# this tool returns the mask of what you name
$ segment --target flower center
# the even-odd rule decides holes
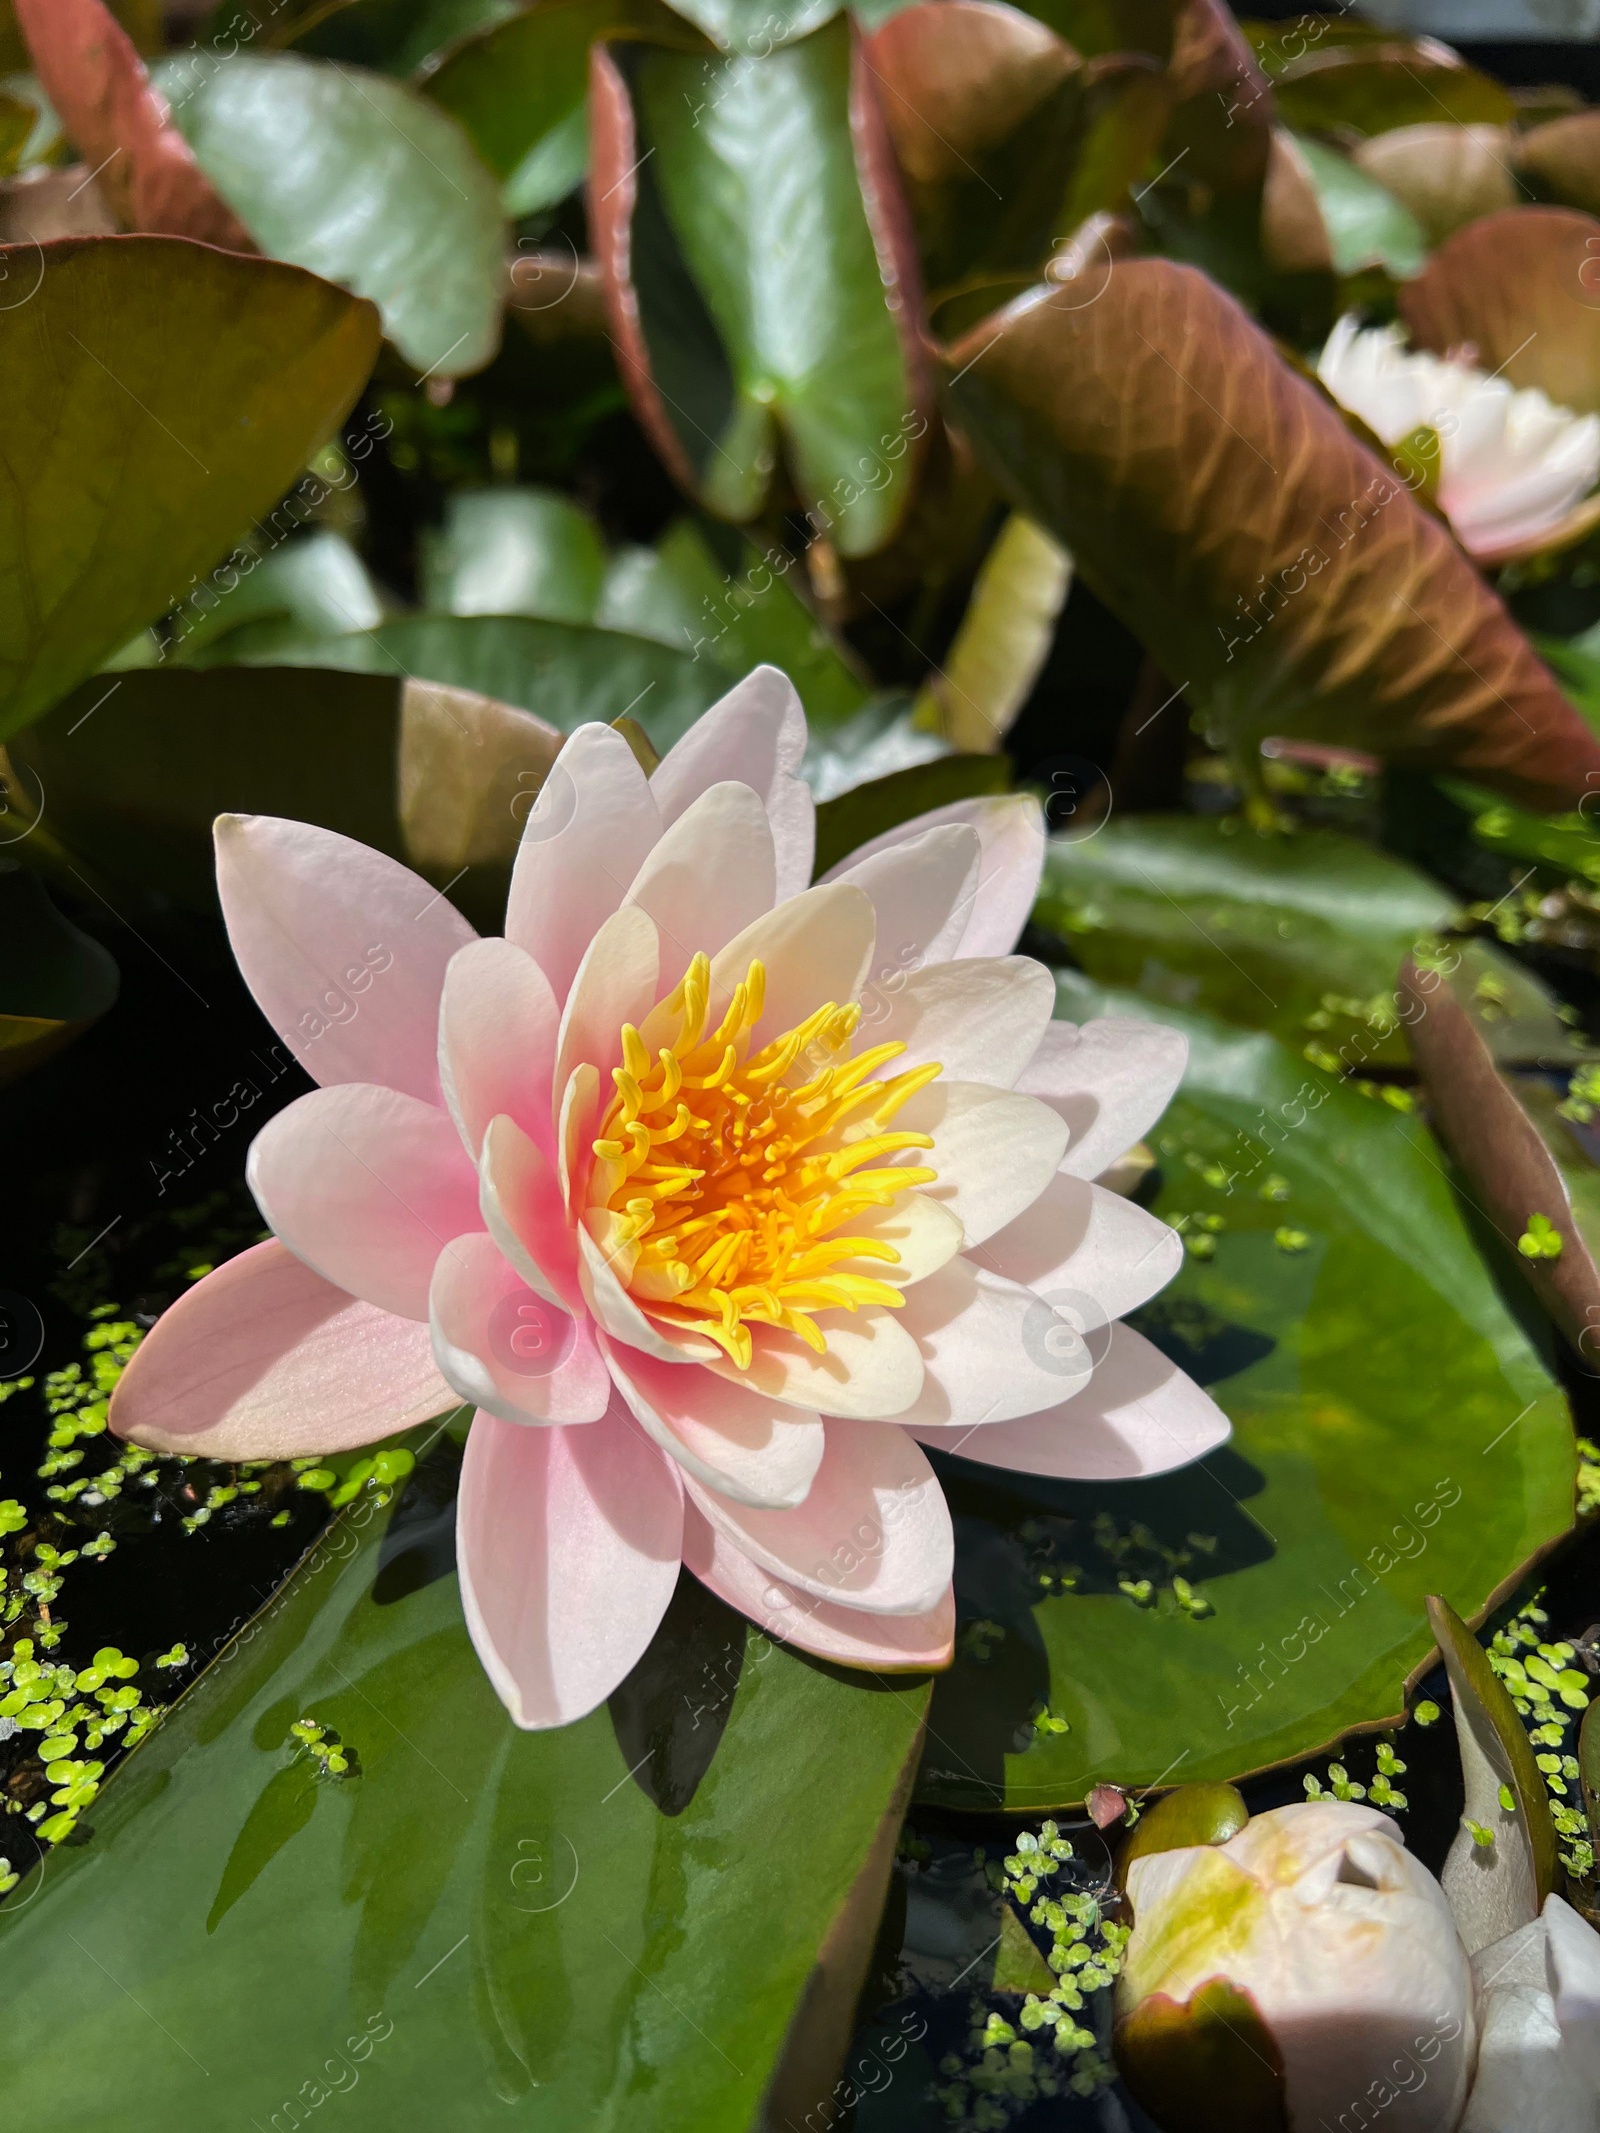
[[[888,1158],[934,1145],[925,1133],[883,1131],[903,1104],[942,1070],[932,1062],[882,1082],[868,1079],[906,1047],[890,1042],[850,1056],[861,1009],[831,1002],[753,1054],[749,1042],[764,1010],[765,967],[754,960],[716,1028],[707,1032],[710,962],[699,953],[662,1008],[680,1019],[677,1038],[652,1058],[637,1028],[625,1024],[615,1094],[601,1122],[589,1195],[590,1227],[628,1291],[655,1317],[713,1339],[741,1369],[752,1362],[751,1322],[787,1329],[821,1353],[827,1344],[812,1315],[819,1310],[904,1303],[900,1290],[851,1268],[861,1261],[899,1262],[897,1248],[873,1235],[839,1234],[853,1221],[937,1177],[928,1167],[881,1167]]]

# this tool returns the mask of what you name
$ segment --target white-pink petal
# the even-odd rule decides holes
[[[437,1255],[454,1237],[480,1228],[477,1177],[447,1112],[389,1088],[349,1084],[310,1092],[273,1117],[257,1136],[247,1156],[246,1178],[267,1225],[295,1255],[333,1284],[383,1310],[426,1321],[429,1285]]]
[[[1183,1262],[1182,1240],[1172,1228],[1125,1197],[1061,1171],[1027,1210],[972,1252],[983,1264],[1037,1291],[1049,1305],[1064,1309],[1081,1331],[1089,1333],[1137,1308],[1167,1285]]]
[[[743,1371],[710,1343],[709,1369],[783,1404],[831,1416],[877,1421],[903,1413],[920,1393],[923,1367],[915,1341],[898,1322],[897,1310],[868,1305],[853,1312],[829,1311],[818,1322],[827,1347],[820,1355],[796,1335],[759,1324],[752,1326],[752,1363]]]
[[[446,973],[439,1025],[439,1072],[445,1100],[473,1160],[478,1158],[490,1121],[501,1114],[508,1116],[553,1159],[552,1086],[560,1013],[545,972],[527,952],[506,939],[492,938],[475,941],[453,958]]]
[[[1019,1077],[1017,1087],[1051,1104],[1069,1126],[1071,1138],[1062,1166],[1073,1176],[1091,1179],[1100,1175],[1157,1122],[1180,1082],[1187,1059],[1187,1039],[1181,1032],[1156,1022],[1104,1016],[1079,1027],[1055,1021],[1045,1030],[1037,1052]]]
[[[156,1450],[223,1460],[274,1460],[345,1451],[411,1427],[456,1406],[456,1396],[435,1367],[426,1326],[375,1308],[327,1282],[274,1239],[252,1247],[217,1268],[163,1313],[124,1371],[111,1398],[109,1424],[118,1434]]]
[[[955,1612],[953,1589],[948,1588],[931,1609],[918,1615],[873,1614],[806,1594],[762,1570],[721,1534],[690,1503],[685,1505],[684,1562],[705,1586],[768,1633],[834,1663],[880,1672],[920,1672],[947,1667],[953,1656]]]
[[[754,959],[762,960],[766,972],[765,1011],[750,1040],[753,1050],[792,1029],[828,1001],[844,1004],[856,999],[871,967],[875,926],[872,904],[862,891],[846,884],[814,888],[779,905],[745,929],[712,960],[708,1026],[713,1028]],[[659,1008],[641,1032],[648,1048],[670,1042],[678,1033],[678,1017]]]
[[[584,1300],[599,1327],[613,1339],[661,1361],[680,1366],[696,1363],[713,1364],[723,1353],[714,1343],[691,1333],[668,1327],[646,1315],[628,1292],[615,1266],[585,1225],[575,1231],[579,1254],[578,1269]]]
[[[899,1321],[917,1342],[924,1362],[924,1387],[914,1407],[897,1419],[906,1427],[964,1429],[989,1426],[1055,1406],[1090,1382],[1094,1353],[1077,1328],[1028,1288],[962,1256],[908,1292]]]
[[[911,1150],[905,1161],[935,1170],[938,1180],[920,1189],[962,1221],[968,1247],[981,1243],[1033,1203],[1057,1170],[1068,1143],[1068,1129],[1054,1109],[1028,1095],[941,1077],[912,1096],[895,1115],[893,1128],[928,1134],[933,1148]]]
[[[1121,1480],[1162,1473],[1197,1460],[1226,1440],[1232,1425],[1207,1394],[1147,1340],[1120,1322],[1110,1329],[1108,1346],[1088,1387],[1056,1408],[1013,1421],[974,1429],[957,1444],[928,1429],[915,1432],[924,1441],[977,1461],[1022,1472],[1080,1480]]]
[[[623,736],[604,724],[581,726],[565,744],[530,810],[514,862],[506,915],[506,936],[534,956],[544,970],[558,1001],[564,1001],[596,930],[619,908],[639,868],[661,834],[661,819],[643,770]]]
[[[748,785],[723,781],[705,790],[665,831],[634,879],[627,898],[652,918],[660,938],[659,990],[664,993],[674,987],[697,952],[712,956],[774,905],[775,861],[773,835],[761,800]]]
[[[660,967],[657,928],[642,909],[628,904],[607,918],[596,933],[573,980],[561,1021],[553,1087],[562,1093],[579,1064],[593,1065],[600,1077],[600,1087],[610,1095],[610,1072],[622,1061],[621,1030],[624,1022],[638,1025],[646,1019],[658,993]]]
[[[480,1412],[473,1420],[463,1464],[457,1516],[457,1551],[463,1609],[470,1635],[491,1681],[518,1727],[551,1728],[585,1716],[609,1696],[648,1648],[676,1588],[681,1560],[683,1505],[676,1469],[628,1417],[617,1412],[583,1427],[528,1429]]]
[[[799,894],[811,881],[815,838],[813,798],[799,773],[807,742],[806,723],[798,694],[782,671],[766,664],[755,669],[706,712],[670,750],[649,781],[663,824],[672,824],[709,786],[731,779],[751,787],[762,800],[771,825],[776,857],[775,896],[782,899]]]
[[[306,1071],[321,1084],[379,1083],[434,1104],[440,1097],[437,1051],[440,996],[451,957],[476,938],[472,927],[437,890],[397,861],[325,828],[273,817],[226,814],[218,817],[214,830],[218,890],[231,946],[246,983],[262,1012]]]
[[[1046,849],[1043,810],[1032,795],[1020,794],[959,801],[916,817],[860,847],[823,879],[831,880],[868,857],[916,837],[929,828],[962,823],[976,831],[983,849],[971,915],[953,952],[957,957],[1006,955],[1013,949],[1036,899]]]
[[[828,1420],[824,1456],[803,1504],[779,1512],[736,1505],[687,1477],[684,1490],[715,1530],[759,1567],[810,1596],[877,1614],[920,1615],[935,1607],[948,1586],[953,1565],[953,1532],[943,1493],[922,1451],[900,1428]]]
[[[430,1291],[433,1352],[439,1370],[462,1399],[510,1423],[591,1424],[606,1413],[613,1389],[587,1314],[575,1317],[531,1289],[504,1259],[490,1236],[482,1232],[457,1238],[440,1255]]]
[[[733,1501],[753,1506],[784,1509],[804,1500],[823,1456],[824,1434],[820,1419],[699,1368],[666,1363],[601,1336],[607,1363],[633,1414],[650,1436],[694,1478]]]
[[[834,871],[829,880],[855,885],[870,897],[876,916],[876,941],[868,996],[878,987],[890,988],[912,971],[948,960],[965,931],[975,900],[981,857],[977,835],[968,825],[952,824],[929,829]]]
[[[564,1309],[577,1312],[583,1306],[577,1271],[577,1251],[559,1180],[534,1140],[508,1117],[492,1119],[484,1139],[479,1178],[479,1205],[484,1225],[500,1252],[534,1291]]]
[[[1028,957],[988,957],[930,964],[898,978],[875,978],[864,993],[857,1049],[890,1041],[905,1044],[905,1052],[880,1070],[882,1079],[929,1062],[938,1062],[949,1080],[980,1081],[995,1088],[1010,1089],[1035,1054],[1052,1017],[1056,989],[1049,969]]]

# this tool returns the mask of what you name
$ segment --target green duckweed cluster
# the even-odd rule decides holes
[[[1019,2011],[1004,2013],[974,1996],[967,2051],[947,2055],[940,2063],[941,2084],[932,2092],[953,2125],[971,2133],[999,2133],[1023,2110],[1041,2098],[1091,2097],[1111,2086],[1116,2074],[1109,2052],[1109,2002],[1103,1998],[1118,1975],[1130,1930],[1110,1916],[1100,1895],[1078,1891],[1053,1892],[1049,1885],[1074,1857],[1074,1847],[1053,1821],[1045,1821],[1036,1832],[1021,1832],[1014,1852],[999,1862],[984,1862],[991,1885],[1035,1926],[1047,1932],[1050,1944],[1042,1959],[1056,1980],[1047,1993],[1026,1991]]]
[[[1311,1772],[1303,1777],[1303,1786],[1307,1798],[1313,1800],[1329,1798],[1347,1802],[1365,1800],[1389,1813],[1402,1813],[1409,1807],[1408,1797],[1395,1786],[1394,1779],[1405,1774],[1408,1765],[1399,1758],[1392,1740],[1379,1741],[1376,1751],[1377,1771],[1366,1786],[1351,1778],[1345,1766],[1336,1762],[1329,1764],[1325,1781]]]
[[[184,1642],[142,1661],[109,1644],[78,1665],[66,1656],[71,1626],[59,1603],[69,1577],[112,1556],[120,1542],[173,1522],[189,1536],[220,1519],[227,1528],[260,1522],[286,1527],[297,1499],[318,1494],[333,1511],[366,1494],[384,1505],[415,1463],[404,1447],[385,1447],[323,1459],[230,1463],[160,1454],[108,1436],[111,1394],[145,1334],[142,1324],[104,1301],[87,1307],[81,1357],[43,1375],[0,1381],[0,1405],[35,1392],[46,1430],[28,1499],[0,1494],[0,1815],[20,1819],[34,1842],[21,1853],[0,1851],[0,1899],[16,1886],[37,1851],[73,1839],[115,1760],[151,1732],[193,1661]],[[356,1775],[354,1756],[334,1734],[305,1719],[299,1744],[326,1777]],[[196,1280],[211,1268],[188,1248],[180,1271],[183,1279]]]
[[[1494,1635],[1487,1648],[1490,1665],[1505,1686],[1528,1733],[1547,1792],[1553,1824],[1565,1847],[1560,1860],[1573,1880],[1591,1885],[1595,1871],[1595,1852],[1582,1797],[1579,1764],[1572,1750],[1577,1728],[1594,1692],[1594,1680],[1577,1664],[1578,1648],[1567,1640],[1544,1641],[1549,1618],[1538,1603],[1542,1593],[1530,1600]]]

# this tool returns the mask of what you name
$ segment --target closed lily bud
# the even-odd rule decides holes
[[[1150,1852],[1131,1860],[1126,1881],[1135,1919],[1117,1995],[1116,2058],[1129,2087],[1168,2133],[1357,2133],[1376,2124],[1386,2133],[1453,2133],[1465,2104],[1475,2053],[1473,1980],[1448,1904],[1436,1879],[1407,1852],[1394,1821],[1368,1806],[1322,1799],[1256,1815],[1224,1843]]]

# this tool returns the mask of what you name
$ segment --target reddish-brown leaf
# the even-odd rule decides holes
[[[1556,403],[1582,411],[1600,410],[1600,221],[1569,208],[1524,205],[1488,215],[1460,230],[1435,252],[1421,275],[1400,289],[1400,311],[1416,345],[1441,353],[1467,347],[1482,370],[1504,374],[1515,386],[1540,388]]]
[[[1544,806],[1571,805],[1600,775],[1600,745],[1443,526],[1416,505],[1400,477],[1351,435],[1335,408],[1285,362],[1235,302],[1195,269],[1152,258],[1117,263],[1094,293],[1072,288],[1028,295],[976,328],[947,355],[951,406],[996,478],[1073,553],[1085,578],[1134,631],[1219,736],[1247,745],[1273,732],[1358,747],[1397,763],[1470,768],[1479,780]]]
[[[95,174],[98,185],[119,221],[129,230],[189,237],[243,253],[257,250],[246,230],[215,192],[171,119],[165,100],[153,86],[131,40],[100,0],[14,0],[16,16],[33,56],[36,72],[66,131]]]
[[[1442,976],[1420,970],[1409,957],[1401,968],[1398,990],[1412,1054],[1426,1093],[1430,1123],[1456,1159],[1478,1212],[1499,1234],[1541,1304],[1575,1348],[1600,1325],[1600,1274],[1574,1221],[1565,1182],[1535,1125],[1498,1072],[1480,1032]],[[1562,1238],[1558,1257],[1527,1257],[1516,1249],[1534,1214],[1545,1216]]]
[[[866,40],[866,55],[900,164],[910,180],[925,184],[969,177],[976,160],[1003,140],[1081,63],[1072,47],[1037,19],[993,0],[920,0],[885,23]]]

